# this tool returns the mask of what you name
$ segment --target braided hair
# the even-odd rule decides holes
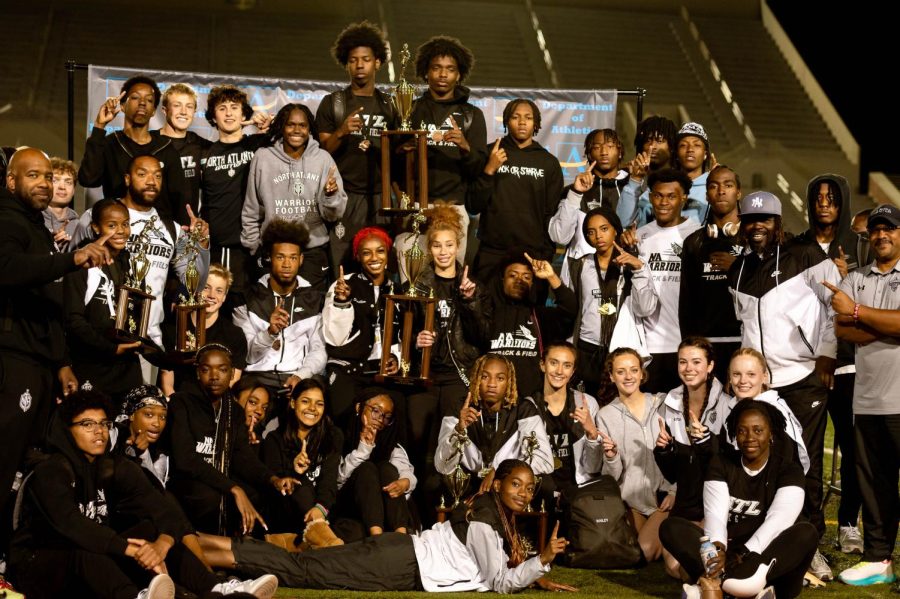
[[[515,368],[511,361],[501,355],[493,353],[489,353],[481,356],[477,359],[469,374],[471,399],[470,405],[481,408],[480,385],[481,378],[487,363],[491,361],[498,361],[506,365],[508,377],[506,391],[501,408],[516,406],[518,399],[518,392],[516,379]]]

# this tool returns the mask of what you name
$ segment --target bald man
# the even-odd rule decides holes
[[[11,488],[26,449],[38,443],[46,423],[52,398],[58,395],[54,380],[58,380],[65,395],[77,389],[77,382],[68,363],[63,327],[63,275],[81,268],[88,268],[110,262],[110,255],[102,239],[75,252],[59,253],[48,230],[44,227],[42,212],[50,203],[53,173],[49,158],[38,149],[22,148],[11,157],[3,186],[0,190],[0,457],[0,505],[5,507],[12,496]],[[8,519],[5,510],[0,510],[0,554],[5,552],[8,539]]]

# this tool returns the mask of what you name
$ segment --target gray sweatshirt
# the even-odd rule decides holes
[[[653,451],[659,432],[659,418],[665,394],[653,395],[646,392],[643,420],[636,419],[618,397],[609,404],[600,409],[598,428],[614,440],[619,450],[614,458],[606,460],[604,471],[617,480],[620,486],[622,498],[629,506],[645,516],[649,516],[659,508],[656,497],[657,492],[667,492],[674,493],[675,486],[666,481],[656,463]]]
[[[336,165],[329,153],[321,149],[317,141],[310,138],[300,159],[295,160],[286,154],[281,143],[259,149],[251,162],[246,193],[242,213],[241,243],[254,253],[260,244],[261,233],[274,218],[303,222],[311,234],[307,248],[320,247],[328,242],[329,236],[324,221],[333,222],[341,218],[345,209],[347,198],[340,173],[335,169],[338,190],[330,196],[324,194],[330,168]]]

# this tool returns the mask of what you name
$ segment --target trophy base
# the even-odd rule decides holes
[[[377,374],[374,377],[375,381],[379,383],[392,383],[409,386],[419,386],[430,387],[433,381],[429,378],[410,376],[389,375]]]
[[[409,208],[380,208],[378,211],[380,215],[385,216],[404,216],[417,213],[420,210],[416,207],[411,207]]]

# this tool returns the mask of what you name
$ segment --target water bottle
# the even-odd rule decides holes
[[[700,539],[700,558],[707,575],[710,571],[710,564],[718,555],[718,549],[710,540],[709,536],[702,536]]]

